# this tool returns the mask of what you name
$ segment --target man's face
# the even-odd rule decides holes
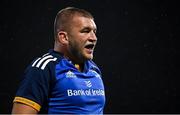
[[[88,18],[80,16],[74,16],[70,25],[71,25],[69,32],[67,33],[68,39],[68,49],[70,54],[73,58],[75,61],[80,62],[84,62],[86,60],[93,59],[93,53],[97,40],[95,33],[96,35],[96,25],[93,19]]]

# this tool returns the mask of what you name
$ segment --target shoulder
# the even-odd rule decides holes
[[[24,76],[31,76],[30,78],[34,77],[35,76],[54,76],[55,68],[55,67],[61,59],[62,56],[53,55],[55,54],[53,52],[49,52],[47,53],[42,55],[36,58],[29,64],[25,70],[24,74],[26,75]]]
[[[41,70],[44,70],[50,66],[53,66],[54,64],[54,66],[62,59],[63,55],[59,53],[52,50],[51,49],[48,53],[44,54],[41,56],[34,59],[29,66],[33,68],[37,68]]]
[[[54,56],[49,53],[45,54],[44,55],[33,60],[31,64],[29,65],[33,68],[37,68],[43,70],[49,65],[53,63],[55,64],[56,63],[58,58]]]
[[[45,82],[54,82],[55,78],[55,67],[58,63],[60,59],[61,58],[56,56],[52,53],[49,53],[49,52],[45,54],[36,58],[28,65],[23,74],[21,79],[25,81],[23,82],[28,84],[30,83],[34,83],[35,85],[35,83],[39,84],[39,83],[43,84],[41,83],[48,84]]]

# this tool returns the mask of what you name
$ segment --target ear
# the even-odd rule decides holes
[[[66,45],[64,44],[68,44],[68,39],[67,32],[63,31],[59,31],[58,34],[58,39],[60,43]]]

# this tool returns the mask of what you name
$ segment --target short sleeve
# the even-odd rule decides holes
[[[50,76],[49,72],[45,69],[44,70],[34,67],[31,66],[27,68],[24,74],[22,82],[21,82],[16,94],[14,101],[15,102],[19,102],[28,105],[32,107],[38,111],[40,111],[41,108],[44,102],[46,102],[48,98],[49,87],[50,83]]]

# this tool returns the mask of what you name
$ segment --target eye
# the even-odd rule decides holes
[[[89,33],[90,31],[90,29],[85,29],[81,30],[81,33]]]

